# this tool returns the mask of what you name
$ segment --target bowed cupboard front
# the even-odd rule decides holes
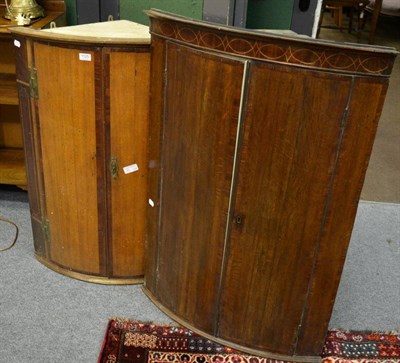
[[[144,269],[144,253],[147,176],[147,143],[149,99],[150,55],[148,27],[128,21],[117,21],[51,29],[46,31],[37,31],[25,28],[12,28],[17,57],[17,77],[21,117],[27,161],[28,185],[36,259],[50,268],[65,275],[87,281],[109,284],[121,284],[142,282]]]
[[[277,359],[306,362],[319,361],[349,242],[362,186],[395,55],[394,49],[334,43],[220,26],[192,20],[153,10],[148,13],[151,19],[152,56],[148,209],[149,225],[145,277],[145,292],[162,310],[182,324],[213,339],[244,351]]]

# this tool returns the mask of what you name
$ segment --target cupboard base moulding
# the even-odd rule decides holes
[[[182,319],[172,311],[161,304],[155,296],[143,285],[142,289],[146,296],[164,313],[179,324],[206,338],[210,340],[229,347],[243,352],[248,354],[267,358],[276,360],[292,362],[307,363],[321,363],[321,357],[317,356],[291,356],[278,354],[262,350],[253,349],[218,338],[203,331],[199,329]]]
[[[36,259],[41,263],[52,270],[65,276],[73,278],[79,280],[87,282],[108,285],[120,285],[135,284],[139,284],[143,283],[143,277],[125,278],[109,278],[107,277],[90,275],[74,271],[70,269],[62,267],[42,257],[37,254],[35,254]]]

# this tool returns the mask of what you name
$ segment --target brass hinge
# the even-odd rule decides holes
[[[42,224],[43,231],[45,239],[47,242],[51,242],[51,236],[50,229],[50,225],[48,220],[44,220]]]
[[[37,69],[33,67],[29,68],[29,78],[30,92],[30,96],[33,98],[37,99],[38,97],[38,84],[37,73]]]

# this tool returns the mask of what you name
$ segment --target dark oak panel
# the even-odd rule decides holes
[[[163,65],[165,61],[165,43],[153,38],[152,45],[151,67],[150,80],[152,97],[151,106],[149,112],[149,131],[148,142],[149,146],[148,151],[148,204],[147,217],[145,265],[146,286],[153,291],[156,290],[158,275],[158,249],[159,225],[158,220],[160,204],[160,177],[161,159],[160,152],[162,127],[163,123],[164,97],[164,70]]]
[[[36,128],[32,121],[33,121],[32,112],[30,102],[30,89],[25,85],[18,82],[18,88],[20,103],[20,119],[25,129],[24,135],[25,163],[27,167],[28,187],[29,185],[28,193],[32,224],[33,233],[42,237],[35,239],[34,240],[35,251],[41,256],[45,255],[46,248],[45,243],[46,241],[42,231],[41,212],[41,202],[42,200],[40,191],[41,175],[39,175],[35,166],[37,157],[39,151],[35,141]],[[25,52],[24,58],[26,61],[27,57]]]
[[[356,78],[352,88],[352,96],[348,106],[348,113],[340,152],[338,159],[329,202],[327,206],[325,223],[322,230],[313,273],[310,283],[310,290],[299,334],[299,339],[296,351],[301,355],[316,351],[323,343],[322,337],[327,330],[329,321],[322,322],[321,316],[330,316],[335,298],[357,209],[359,199],[373,143],[387,88],[387,82],[362,78]],[[364,103],[367,98],[370,102]]]
[[[307,294],[308,282],[325,217],[325,209],[330,196],[331,181],[335,171],[336,157],[340,147],[342,125],[346,117],[344,111],[349,98],[352,81],[351,77],[340,77],[330,74],[323,74],[254,62],[250,74],[250,81],[242,149],[234,215],[241,217],[241,224],[234,223],[227,249],[227,263],[222,291],[220,326],[219,335],[235,342],[245,342],[251,346],[276,352],[293,354],[296,343],[297,332]],[[327,112],[334,97],[336,107]],[[238,327],[234,330],[230,329],[234,325]]]
[[[145,291],[159,307],[177,321],[210,338],[244,351],[274,359],[301,362],[318,362],[331,313],[349,241],[363,181],[396,52],[392,49],[318,41],[306,38],[290,37],[214,25],[150,10],[152,39],[152,68],[151,103],[156,106],[150,117],[156,150],[152,153],[149,195],[154,196],[156,202],[149,213],[150,221]]]
[[[162,166],[161,182],[163,186],[162,193],[160,218],[162,222],[159,240],[159,254],[164,258],[158,261],[158,269],[160,277],[158,284],[158,295],[166,305],[175,310],[184,318],[208,331],[212,332],[214,328],[221,262],[223,253],[224,238],[228,209],[232,170],[243,74],[243,63],[232,59],[214,56],[168,43],[166,50],[166,97],[162,152]]]

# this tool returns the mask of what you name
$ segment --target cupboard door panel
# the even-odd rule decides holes
[[[39,96],[38,103],[44,185],[46,196],[46,207],[51,236],[50,251],[51,260],[63,266],[67,266],[77,271],[96,274],[100,272],[100,268],[97,202],[97,192],[95,94],[95,72],[94,61],[95,53],[91,51],[83,51],[91,56],[91,61],[80,60],[80,50],[51,46],[35,43],[34,48],[36,66],[38,70],[38,88]]]
[[[32,107],[29,87],[22,83],[18,83],[18,88],[20,104],[20,119],[24,129],[24,147],[28,181],[29,193],[28,192],[32,228],[34,239],[34,245],[35,253],[41,257],[45,256],[46,251],[45,238],[43,231],[43,224],[41,210],[41,206],[43,202],[43,195],[40,194],[40,181],[36,165],[36,160],[39,159],[38,155],[40,155],[40,144],[37,135],[38,130],[37,129],[35,119],[31,107]],[[26,62],[26,53],[24,59]]]
[[[216,318],[217,293],[220,281],[220,274],[229,199],[244,66],[242,61],[210,54],[168,43],[166,49],[166,65],[165,112],[162,139],[162,153],[161,181],[162,189],[160,218],[162,227],[159,232],[158,267],[158,276],[163,276],[158,282],[156,295],[165,306],[175,312],[182,318],[209,332],[213,332]]]
[[[263,349],[279,353],[293,354],[314,261],[320,241],[327,206],[329,202],[337,155],[341,145],[342,132],[346,118],[345,110],[350,93],[352,78],[254,62],[251,69],[247,113],[244,122],[244,135],[239,167],[239,174],[234,216],[240,216],[241,224],[233,224],[227,247],[227,261],[222,292],[219,336],[233,342],[237,342],[256,349]],[[336,107],[331,107],[333,99]]]
[[[352,96],[348,108],[348,118],[343,138],[342,148],[338,158],[335,176],[332,186],[330,201],[321,237],[320,247],[310,285],[310,290],[303,318],[296,350],[298,355],[306,355],[318,350],[323,342],[321,338],[327,330],[329,321],[322,323],[319,315],[324,314],[330,316],[339,283],[353,224],[355,219],[360,195],[380,116],[388,84],[386,80],[373,80],[359,77],[355,79],[352,89]],[[365,98],[370,101],[365,103]]]
[[[144,269],[144,243],[146,222],[145,213],[147,206],[146,196],[147,192],[146,172],[147,168],[147,148],[149,99],[148,94],[150,70],[149,63],[149,53],[109,52],[109,65],[110,73],[109,77],[110,103],[109,107],[110,147],[110,158],[117,160],[119,167],[118,175],[114,178],[110,175],[111,227],[109,237],[111,241],[112,271],[112,276],[142,276]],[[138,167],[137,171],[125,173],[123,168],[134,165]],[[124,97],[121,97],[120,90],[124,90]]]
[[[148,176],[148,201],[154,205],[148,208],[147,215],[147,229],[145,255],[145,279],[144,283],[147,290],[154,292],[156,291],[157,275],[158,264],[157,263],[157,252],[159,225],[158,220],[159,216],[160,194],[160,161],[161,139],[163,119],[164,105],[163,101],[164,81],[164,65],[165,47],[164,43],[157,38],[154,38],[152,47],[150,85],[152,98],[151,103],[149,123],[148,154],[149,159]]]

